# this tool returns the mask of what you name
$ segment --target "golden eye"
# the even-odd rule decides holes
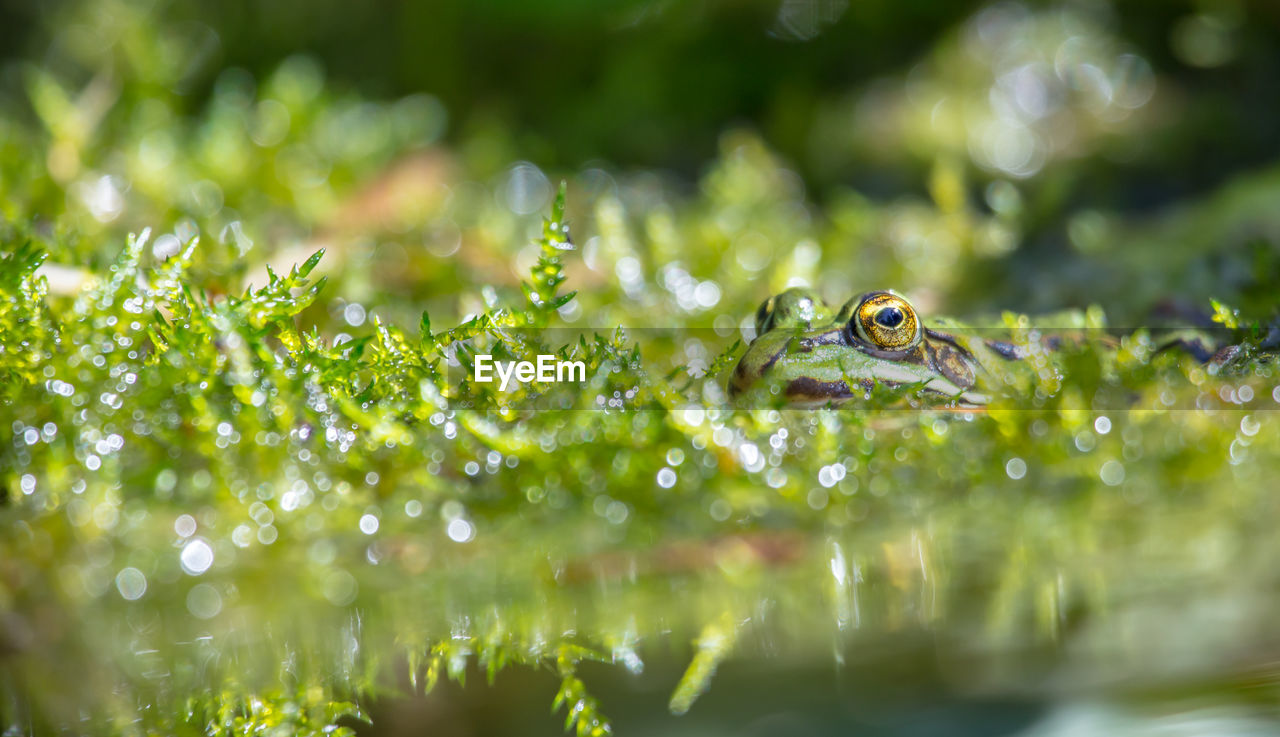
[[[884,350],[902,350],[910,347],[920,339],[920,323],[914,310],[906,300],[892,293],[880,292],[867,296],[857,308],[853,322],[858,336],[875,347]]]

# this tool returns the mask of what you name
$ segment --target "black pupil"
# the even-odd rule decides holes
[[[895,328],[902,324],[905,318],[901,310],[896,307],[885,307],[878,311],[873,320],[879,325],[886,328]]]

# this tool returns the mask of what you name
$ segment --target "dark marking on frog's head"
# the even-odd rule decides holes
[[[854,394],[845,380],[826,381],[805,377],[801,377],[792,380],[786,385],[785,393],[788,398],[794,400],[822,400],[826,399],[837,400],[850,398]],[[870,389],[873,384],[870,380],[861,382],[866,389]]]
[[[763,334],[754,340],[748,355],[753,351],[759,355],[763,350],[764,360],[757,365],[752,361],[748,361],[746,355],[736,366],[729,384],[730,396],[736,395],[744,391],[762,374],[767,371],[783,356],[788,352],[790,339],[778,339],[778,334]],[[770,340],[774,345],[768,345]]]
[[[988,339],[984,341],[986,346],[999,356],[1007,360],[1020,360],[1025,358],[1024,351],[1017,345],[1011,342],[993,339]]]
[[[932,366],[934,370],[943,375],[960,389],[967,389],[975,385],[976,379],[969,355],[952,343],[942,341],[932,342],[928,343]]]

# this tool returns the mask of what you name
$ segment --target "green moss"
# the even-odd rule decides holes
[[[1187,356],[1154,362],[1144,343],[1075,342],[1052,356],[1033,401],[998,402],[981,417],[940,412],[736,410],[725,405],[717,374],[732,364],[731,345],[702,377],[686,376],[677,388],[645,367],[666,341],[593,336],[565,346],[544,342],[559,332],[517,330],[552,323],[573,294],[558,295],[565,230],[562,198],[546,225],[524,307],[493,306],[453,329],[433,332],[425,316],[418,339],[376,318],[369,335],[339,343],[299,319],[323,293],[324,280],[307,283],[322,254],[242,295],[213,296],[191,276],[198,243],[165,262],[145,267],[147,235],[131,239],[114,265],[77,299],[50,299],[35,269],[42,256],[24,244],[5,260],[4,282],[18,297],[3,312],[5,385],[4,422],[14,441],[3,446],[5,609],[12,621],[4,664],[13,714],[53,726],[68,716],[51,686],[72,672],[86,675],[85,712],[113,729],[245,734],[260,730],[316,731],[373,694],[402,667],[427,691],[444,675],[461,680],[473,658],[489,674],[514,665],[548,668],[562,680],[556,702],[579,735],[610,729],[575,668],[583,658],[643,667],[636,650],[667,630],[696,644],[696,653],[670,701],[673,712],[687,711],[747,630],[804,633],[892,630],[912,621],[945,631],[977,624],[985,638],[1056,642],[1071,611],[1106,617],[1140,574],[1098,565],[1124,554],[1165,567],[1186,554],[1171,539],[1228,535],[1265,505],[1261,476],[1280,452],[1268,412],[1234,409],[1270,399],[1272,365],[1262,354],[1215,380]],[[591,369],[584,392],[627,397],[627,410],[529,410],[547,388],[534,384],[503,395],[487,384],[464,387],[444,365],[482,350],[515,357],[550,351],[583,358]],[[777,606],[779,625],[757,619],[763,601]],[[673,586],[686,592],[678,611],[666,607]],[[1207,530],[1184,523],[1189,514],[1217,521]],[[1107,387],[1128,392],[1118,406]]]

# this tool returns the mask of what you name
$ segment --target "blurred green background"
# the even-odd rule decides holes
[[[225,69],[239,69],[264,80],[286,59],[300,54],[318,62],[332,87],[381,99],[429,92],[450,112],[444,141],[456,147],[488,132],[510,154],[564,170],[599,161],[626,168],[662,168],[692,179],[715,151],[722,130],[744,124],[754,128],[820,191],[841,183],[858,183],[886,196],[919,189],[919,176],[906,152],[860,137],[848,107],[858,93],[894,87],[905,72],[929,73],[921,63],[959,31],[997,55],[1003,46],[1022,46],[1024,60],[1009,54],[992,66],[997,78],[1019,69],[1018,61],[1059,61],[1051,42],[1077,36],[1138,57],[1137,83],[1148,86],[1158,74],[1167,105],[1128,151],[1111,150],[1091,168],[1093,179],[1080,201],[1138,209],[1211,188],[1234,172],[1277,154],[1274,128],[1280,8],[1264,1],[1011,3],[809,0],[734,2],[615,2],[347,3],[292,1],[265,3],[4,3],[1,17],[5,58],[35,60],[70,82],[85,83],[108,63],[143,94],[167,100],[178,113],[196,113],[206,105]],[[1030,18],[1040,18],[1041,36],[1002,37]],[[1126,71],[1107,68],[1113,58],[1093,58],[1114,85]],[[1036,104],[1057,107],[1061,89],[1026,91],[1051,97]],[[975,69],[945,72],[976,87]]]
[[[178,238],[197,232],[254,243],[256,257],[302,242],[354,242],[385,268],[367,278],[418,303],[457,281],[433,282],[420,266],[464,244],[465,263],[430,267],[461,270],[461,283],[514,281],[511,235],[546,209],[552,181],[568,177],[579,234],[597,235],[601,201],[616,200],[633,231],[656,210],[672,213],[687,267],[707,279],[726,247],[691,239],[682,228],[702,194],[761,204],[803,225],[802,239],[758,223],[717,223],[728,247],[747,241],[745,266],[714,273],[722,292],[748,284],[755,300],[798,275],[781,257],[803,239],[819,247],[829,300],[869,286],[893,286],[950,311],[1009,308],[1035,311],[1100,302],[1125,324],[1145,320],[1159,301],[1177,295],[1200,305],[1209,295],[1250,304],[1276,271],[1274,197],[1276,179],[1280,9],[1264,1],[955,3],[818,0],[754,2],[196,3],[103,1],[4,4],[1,9],[6,208],[11,221],[33,216],[88,235],[178,222]],[[728,170],[733,156],[752,149],[768,173],[751,192]],[[64,258],[99,263],[103,256],[88,246]]]

